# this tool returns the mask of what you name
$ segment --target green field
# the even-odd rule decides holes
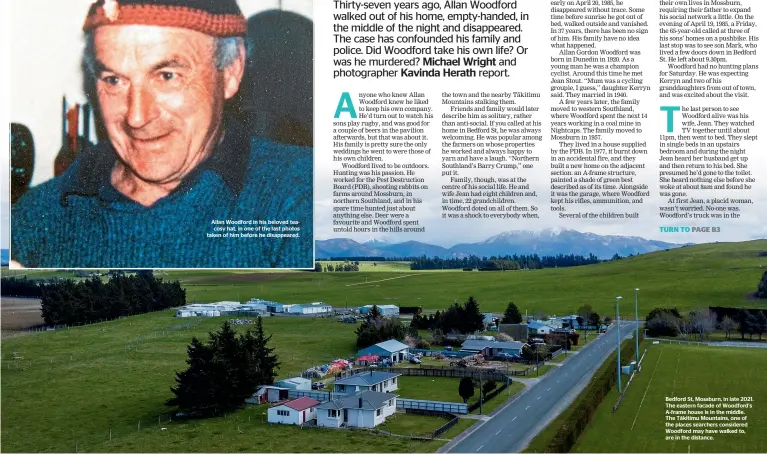
[[[477,299],[483,311],[502,313],[509,301],[514,300],[522,312],[535,313],[542,309],[550,315],[570,314],[583,304],[590,304],[598,313],[614,315],[614,297],[619,294],[626,298],[621,308],[622,317],[633,318],[633,309],[629,303],[635,287],[640,287],[640,316],[655,307],[676,307],[684,311],[703,305],[757,307],[758,303],[751,297],[761,277],[767,258],[758,256],[759,252],[767,250],[767,239],[740,243],[716,243],[684,247],[627,258],[618,261],[579,267],[506,272],[410,271],[406,262],[361,262],[361,272],[293,272],[281,270],[255,272],[246,270],[229,271],[199,270],[158,272],[167,279],[179,279],[187,289],[187,299],[191,302],[210,302],[224,300],[245,301],[255,297],[290,303],[322,301],[337,307],[356,307],[368,304],[418,305],[428,309],[444,309],[455,301],[463,302],[471,295]],[[31,271],[25,271],[28,276],[36,275]]]
[[[163,311],[109,322],[53,332],[47,332],[3,341],[2,382],[2,448],[3,452],[73,451],[77,440],[78,450],[95,451],[129,450],[147,452],[182,451],[258,451],[254,441],[274,440],[272,432],[297,434],[290,428],[275,429],[272,425],[247,424],[248,417],[261,414],[252,409],[238,412],[228,417],[183,423],[167,422],[168,409],[163,403],[172,396],[169,388],[174,385],[174,372],[185,369],[186,347],[194,334],[207,340],[207,332],[217,329],[224,320],[200,318],[184,319],[175,318],[172,311]],[[282,362],[280,377],[291,376],[303,369],[355,353],[353,326],[325,319],[305,319],[273,317],[264,319],[265,330],[274,336],[271,342]],[[371,441],[369,434],[343,434],[312,431],[312,440],[326,440],[324,450],[377,451],[389,444]],[[276,450],[305,452],[314,446],[303,437],[285,435]],[[168,431],[157,431],[158,415]],[[407,450],[407,445],[397,441],[392,449]],[[336,438],[347,440],[339,445],[329,441]],[[11,360],[14,352],[24,359]],[[249,436],[240,436],[237,426]],[[107,444],[111,428],[113,442]],[[138,432],[139,420],[143,429]]]
[[[633,305],[629,304],[634,288],[639,287],[640,316],[659,306],[676,307],[683,311],[702,305],[757,307],[758,303],[751,298],[764,270],[758,266],[767,263],[758,253],[767,249],[767,239],[740,243],[722,243],[691,246],[637,256],[613,262],[578,267],[523,271],[491,272],[471,272],[455,271],[435,272],[401,271],[393,267],[389,273],[367,271],[339,273],[284,272],[236,273],[213,271],[169,271],[168,278],[181,280],[188,290],[188,301],[246,300],[255,297],[291,303],[322,301],[340,307],[356,307],[368,304],[418,305],[428,309],[443,309],[455,301],[463,302],[472,294],[483,311],[502,313],[510,300],[514,300],[522,312],[534,313],[542,309],[550,315],[570,314],[583,304],[590,304],[598,313],[614,315],[614,297],[619,294],[626,298],[621,308],[622,317],[633,318]]]
[[[767,422],[767,381],[764,376],[767,369],[767,352],[757,348],[732,348],[687,346],[675,344],[654,345],[644,342],[648,352],[642,363],[642,372],[634,379],[617,413],[613,414],[612,408],[617,399],[617,387],[608,395],[598,409],[590,425],[572,450],[579,452],[767,452],[767,437],[764,432]],[[665,397],[753,397],[752,409],[745,410],[748,424],[745,435],[735,434],[713,435],[714,441],[665,441]]]

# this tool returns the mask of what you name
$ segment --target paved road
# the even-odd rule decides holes
[[[448,444],[440,452],[472,453],[477,452],[500,452],[513,453],[522,451],[537,433],[545,428],[547,424],[557,416],[583,388],[595,371],[615,348],[617,344],[617,329],[613,326],[608,332],[593,340],[586,345],[576,354],[564,362],[562,366],[552,369],[535,385],[528,388],[513,402],[486,421],[463,439],[454,444]],[[621,330],[627,332],[626,337],[630,337],[635,326],[633,322],[622,322]]]

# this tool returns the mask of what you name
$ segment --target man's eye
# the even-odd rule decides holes
[[[177,74],[172,72],[162,72],[161,74],[161,78],[166,81],[170,81],[175,79],[177,78]]]
[[[117,85],[119,82],[119,78],[115,76],[107,76],[102,78],[102,80],[106,83],[110,85]]]

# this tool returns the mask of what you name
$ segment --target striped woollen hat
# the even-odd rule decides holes
[[[189,29],[217,37],[246,36],[247,22],[235,0],[98,0],[91,5],[83,27],[83,32],[89,32],[100,26],[109,25],[146,25],[183,28]]]

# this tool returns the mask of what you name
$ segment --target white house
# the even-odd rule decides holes
[[[370,371],[335,380],[333,392],[347,394],[365,391],[369,391],[382,392],[386,393],[398,390],[398,378],[401,374],[374,371]]]
[[[300,304],[292,305],[289,309],[289,313],[306,315],[313,314],[328,314],[332,312],[332,307],[328,304],[320,302],[316,302],[308,304]]]
[[[406,360],[409,352],[409,346],[394,339],[391,339],[360,350],[357,352],[357,356],[375,355],[382,359],[388,358],[391,362],[397,362]]]
[[[350,427],[373,428],[384,422],[387,416],[393,415],[396,410],[396,394],[367,391],[362,391],[351,395],[325,402],[317,406],[317,425],[325,427],[340,427],[344,425]]]
[[[300,377],[292,377],[294,378],[289,378],[278,381],[275,385],[279,387],[284,388],[295,390],[300,390],[311,391],[311,380]]]
[[[270,408],[268,410],[268,423],[290,424],[299,425],[305,422],[316,419],[316,408],[321,402],[307,397],[301,397]]]
[[[528,323],[528,333],[531,335],[543,335],[550,334],[553,328],[551,325],[541,322],[537,321],[533,321]]]

